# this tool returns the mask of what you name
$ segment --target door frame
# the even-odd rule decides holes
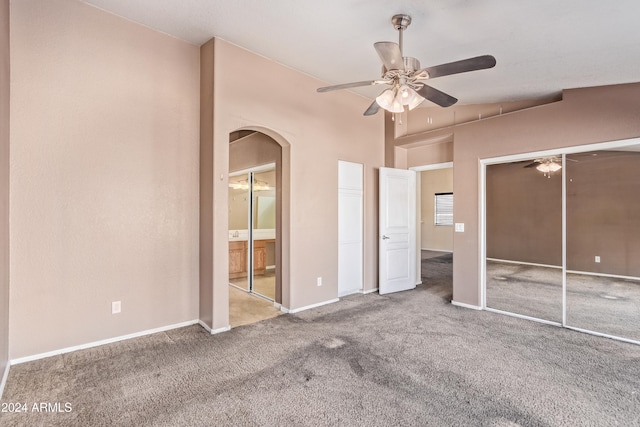
[[[417,211],[416,220],[416,252],[417,256],[416,265],[416,277],[417,281],[416,285],[422,284],[421,275],[421,260],[422,238],[421,222],[420,218],[421,208],[421,179],[416,179],[416,207]],[[435,170],[453,168],[455,163],[452,161],[450,162],[446,162],[424,165],[411,167],[408,169],[417,172],[431,171]],[[454,204],[455,202],[455,195],[454,197]]]

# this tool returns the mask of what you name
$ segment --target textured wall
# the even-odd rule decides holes
[[[198,315],[198,198],[199,48],[76,1],[56,0],[46,1],[24,0],[12,3],[11,196],[11,358],[16,358],[196,319]],[[111,301],[122,301],[122,314],[111,315]]]
[[[572,155],[579,162],[567,162],[567,268],[571,270],[640,277],[640,208],[640,152],[606,151],[597,153],[597,156],[583,155]],[[595,255],[600,257],[601,263],[595,263]]]
[[[562,172],[555,173],[549,178],[544,177],[542,173],[534,168],[524,168],[530,161],[519,162],[486,166],[486,195],[487,257],[508,260],[558,266],[562,266]]]
[[[10,44],[9,30],[10,26],[10,11],[9,0],[0,0],[0,382],[3,376],[8,361],[9,333],[9,257],[10,242],[9,213],[10,164],[9,160],[10,124],[9,108],[10,104],[10,56],[9,52]]]
[[[427,249],[449,251],[453,251],[453,226],[438,226],[434,225],[435,219],[435,194],[440,193],[453,192],[453,168],[440,169],[420,172],[421,186],[421,249]]]
[[[637,196],[640,192],[640,152],[602,151],[594,153],[574,154],[567,157],[578,161],[568,161],[564,172],[567,176],[567,268],[571,270],[640,277],[640,265],[635,261],[640,259],[640,200]],[[562,262],[562,170],[552,174],[551,178],[546,178],[534,168],[523,168],[529,161],[488,166],[486,175],[487,201],[487,257],[560,266]],[[600,256],[601,263],[595,263],[595,256]]]
[[[480,293],[479,200],[479,168],[481,159],[598,143],[638,137],[640,133],[640,83],[568,90],[563,92],[562,100],[480,120],[438,130],[429,130],[424,120],[428,112],[417,110],[407,118],[409,123],[423,123],[422,127],[413,127],[414,135],[394,139],[394,124],[388,119],[385,128],[386,138],[385,163],[395,165],[395,149],[405,144],[406,160],[401,160],[405,165],[414,164],[411,160],[414,151],[419,158],[437,157],[441,151],[436,145],[449,140],[453,140],[454,182],[454,222],[465,224],[465,233],[454,233],[454,301],[480,306]]]
[[[632,138],[640,136],[640,84],[629,84],[601,87],[569,90],[564,92],[562,101],[461,126],[455,130],[454,149],[454,191],[456,198],[454,209],[455,222],[465,223],[465,232],[454,234],[454,301],[480,306],[479,240],[479,159],[611,141]]]
[[[361,116],[371,101],[348,92],[317,94],[315,89],[324,83],[216,38],[215,43],[215,107],[213,173],[214,199],[225,207],[228,195],[226,180],[218,180],[219,175],[228,175],[229,132],[249,127],[270,129],[289,145],[283,148],[283,185],[290,190],[290,202],[285,195],[283,202],[283,241],[290,246],[283,251],[283,279],[290,277],[290,286],[283,280],[283,306],[293,309],[337,298],[337,220],[337,168],[339,159],[365,164],[365,288],[370,289],[377,287],[377,168],[383,165],[384,135],[382,115],[371,117]],[[224,327],[224,316],[218,317],[215,312],[224,313],[227,259],[223,254],[227,249],[227,211],[222,209],[213,216],[214,325]],[[323,286],[318,287],[315,280],[323,276]]]

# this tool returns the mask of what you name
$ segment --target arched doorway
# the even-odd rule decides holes
[[[230,323],[232,327],[254,322],[277,315],[282,307],[288,307],[289,295],[288,260],[289,154],[289,145],[282,137],[266,129],[244,128],[229,133],[229,245]],[[262,298],[259,302],[238,294],[238,290]]]

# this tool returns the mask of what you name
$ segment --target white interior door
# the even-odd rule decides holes
[[[379,173],[379,293],[383,294],[416,288],[416,172],[409,170],[386,168],[380,168]]]
[[[360,291],[363,287],[363,164],[342,161],[338,161],[338,269],[338,296],[340,297]]]

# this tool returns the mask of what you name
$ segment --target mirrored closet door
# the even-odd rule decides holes
[[[490,310],[555,324],[582,331],[640,344],[640,144],[637,140],[603,144],[607,149],[576,152],[484,165],[484,241],[485,247],[484,308]]]
[[[552,157],[541,159],[534,159],[486,166],[486,306],[498,310],[558,323],[562,322],[562,170],[555,167],[561,163],[561,158]]]
[[[275,252],[276,230],[276,176],[275,165],[269,165],[252,170],[230,175],[229,184],[229,283],[233,286],[258,295],[275,302],[276,282],[275,268],[276,258]]]

